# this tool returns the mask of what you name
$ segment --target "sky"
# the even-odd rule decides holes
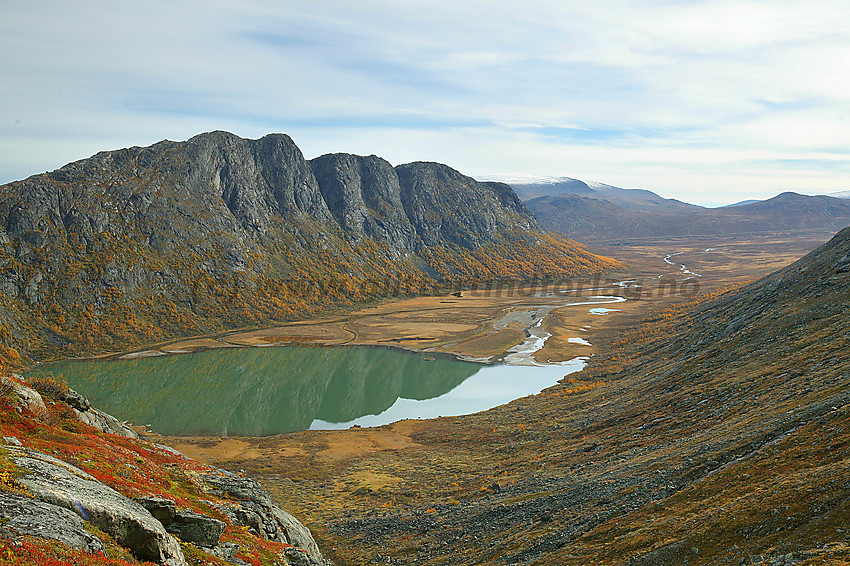
[[[289,134],[307,158],[333,152],[376,154],[396,164],[419,160],[443,162],[474,178],[513,181],[567,176],[630,188],[646,188],[666,196],[708,206],[770,196],[789,190],[813,195],[850,190],[850,3],[845,0],[514,1],[436,0],[420,3],[379,0],[294,2],[289,0],[124,1],[120,0],[1,0],[0,5],[0,183],[24,178],[109,149],[149,145],[163,139],[183,140],[204,131],[225,130],[253,139],[275,131]]]

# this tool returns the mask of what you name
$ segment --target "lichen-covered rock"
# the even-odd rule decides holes
[[[84,521],[79,515],[67,509],[19,495],[0,492],[0,538],[4,538],[4,531],[14,531],[5,535],[29,536],[56,540],[70,547],[92,553],[99,553],[105,550],[100,540],[84,529]]]
[[[138,433],[126,424],[120,421],[111,415],[93,407],[85,411],[74,408],[74,411],[80,421],[100,431],[130,438],[139,438]]]
[[[0,381],[4,382],[7,387],[11,387],[13,396],[19,401],[19,411],[25,409],[39,417],[47,414],[47,409],[42,397],[38,392],[27,386],[21,383],[22,379],[19,375],[8,376],[4,374],[0,374]]]
[[[6,448],[9,457],[16,465],[29,473],[20,477],[19,481],[40,501],[76,512],[95,526],[113,537],[120,544],[131,550],[136,557],[172,566],[185,566],[186,562],[178,543],[144,507],[108,487],[78,468],[51,456],[32,450],[10,446]]]

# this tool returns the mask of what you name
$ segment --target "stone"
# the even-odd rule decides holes
[[[166,530],[170,533],[178,536],[180,540],[204,547],[215,547],[219,542],[220,538],[226,527],[226,523],[191,510],[178,509],[169,524],[165,525]]]
[[[323,558],[319,548],[308,528],[286,511],[274,506],[272,509],[273,516],[277,522],[285,532],[288,543],[306,552],[307,556],[317,564],[324,564]]]
[[[73,410],[80,421],[102,432],[109,433],[130,438],[139,439],[138,433],[129,426],[120,421],[111,415],[92,407],[84,412],[75,408]]]
[[[0,374],[0,380],[11,386],[13,394],[20,400],[19,409],[25,409],[38,417],[41,417],[47,414],[47,408],[41,395],[33,389],[19,382],[22,381],[21,376],[13,375],[16,379]]]
[[[17,535],[53,539],[69,547],[91,553],[100,553],[104,551],[103,545],[99,539],[85,530],[85,522],[79,515],[65,508],[18,495],[0,492],[0,526],[0,538],[6,530],[14,531]]]
[[[76,512],[96,527],[112,536],[118,543],[127,548],[138,558],[172,566],[185,566],[186,562],[178,543],[144,507],[110,488],[78,468],[51,456],[23,448],[8,447],[7,452],[9,457],[17,466],[31,473],[18,478],[33,496],[40,501]]]
[[[223,542],[211,548],[204,548],[204,551],[211,555],[230,561],[232,561],[241,550],[241,548],[237,543]]]
[[[168,499],[157,497],[135,497],[134,500],[146,509],[161,523],[166,527],[172,523],[175,517],[177,510],[175,502]]]
[[[58,396],[58,400],[62,401],[78,411],[87,411],[92,408],[91,404],[87,398],[70,388],[66,391],[61,392]]]
[[[290,566],[312,566],[314,563],[305,552],[296,548],[287,548],[284,554],[285,557]]]

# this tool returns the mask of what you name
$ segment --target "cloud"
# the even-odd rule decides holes
[[[850,66],[850,7],[844,1],[747,1],[707,0],[693,2],[602,0],[598,2],[436,0],[425,5],[375,0],[298,3],[215,1],[120,3],[102,0],[69,2],[37,0],[5,4],[0,30],[0,182],[20,178],[108,148],[148,144],[164,138],[185,139],[203,130],[225,129],[253,138],[275,130],[289,133],[309,157],[336,150],[378,154],[393,160],[438,159],[472,175],[570,176],[651,189],[686,200],[735,200],[739,195],[763,197],[787,189],[827,192],[847,189],[850,82],[843,77]]]

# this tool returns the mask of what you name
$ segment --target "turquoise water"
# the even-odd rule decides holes
[[[583,361],[575,360],[564,365],[531,366],[483,365],[446,356],[417,354],[395,349],[367,347],[315,347],[290,345],[277,347],[218,349],[189,354],[125,360],[67,361],[43,365],[29,372],[28,377],[51,372],[64,375],[70,386],[90,399],[95,406],[117,417],[168,435],[232,435],[261,436],[314,428],[344,428],[352,425],[375,426],[407,418],[427,418],[478,412],[539,391],[557,382],[567,373],[581,369]]]

